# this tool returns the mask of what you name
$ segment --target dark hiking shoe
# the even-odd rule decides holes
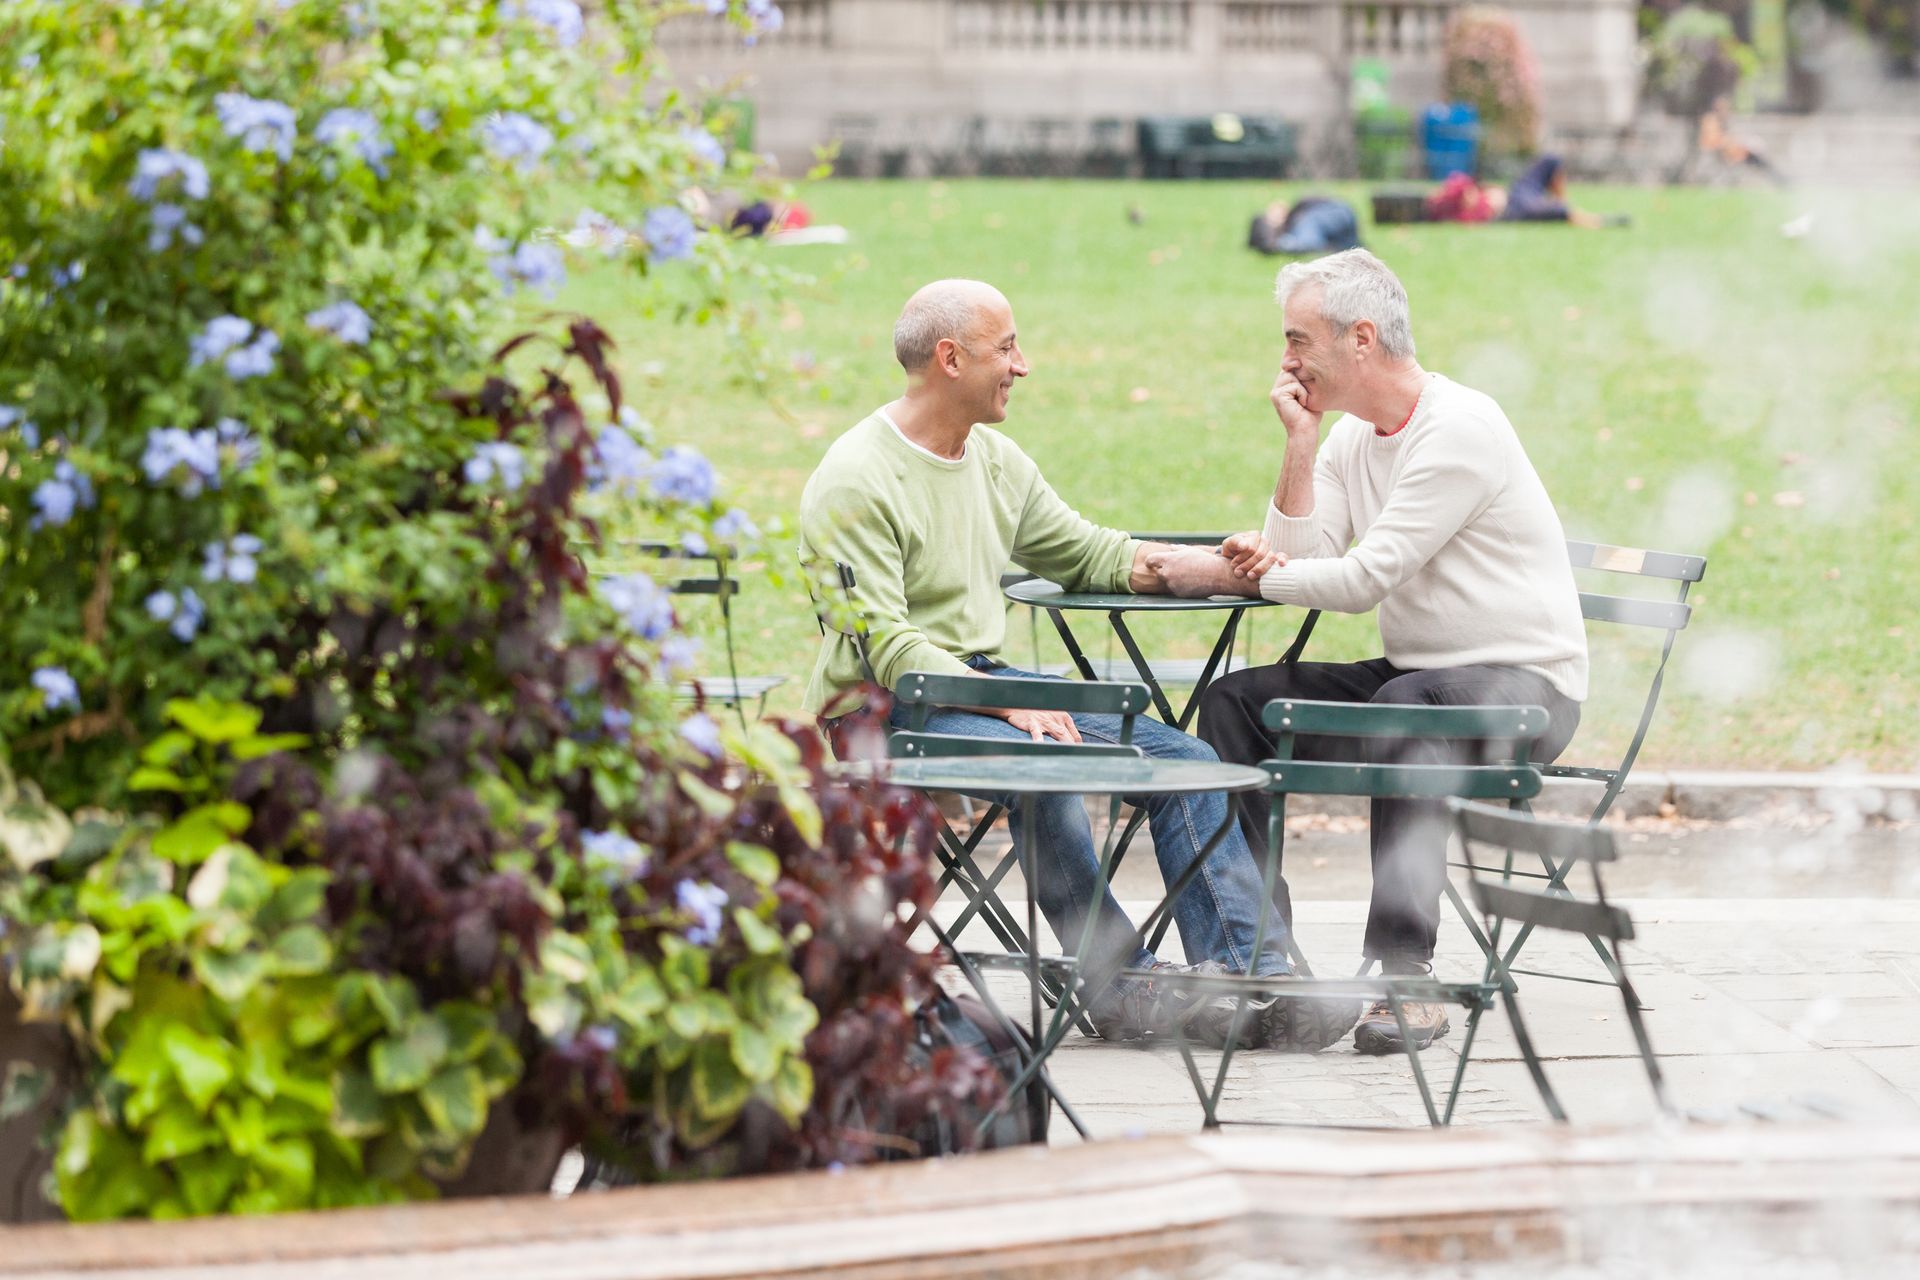
[[[1407,1052],[1409,1041],[1403,1038],[1389,1002],[1383,999],[1374,1002],[1355,1028],[1355,1047],[1359,1053],[1373,1055]],[[1413,1050],[1423,1049],[1451,1030],[1446,1007],[1439,1003],[1403,1000],[1401,1004]]]
[[[1362,1003],[1356,999],[1333,997],[1277,998],[1262,1017],[1260,1047],[1299,1053],[1316,1053],[1338,1043],[1354,1026],[1361,1013]]]
[[[1243,1013],[1241,998],[1231,994],[1203,992],[1180,986],[1168,992],[1168,1002],[1181,1032],[1188,1038],[1215,1049],[1224,1049],[1237,1013],[1240,1018],[1235,1043],[1240,1048],[1255,1047],[1258,1040],[1261,1016],[1273,998],[1245,998]],[[1238,972],[1221,961],[1209,960],[1193,966],[1189,972],[1202,975],[1231,976]]]
[[[1166,1035],[1171,1027],[1171,1011],[1165,999],[1166,990],[1148,976],[1122,976],[1115,979],[1102,994],[1089,1003],[1085,1012],[1095,1031],[1103,1039],[1118,1042],[1142,1040],[1150,1036]],[[1150,967],[1153,972],[1185,971],[1183,966],[1156,959]]]

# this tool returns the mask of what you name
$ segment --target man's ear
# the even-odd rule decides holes
[[[937,342],[932,363],[933,368],[942,375],[952,379],[960,375],[962,348],[957,341],[944,337]]]
[[[1376,353],[1378,344],[1377,329],[1371,320],[1360,319],[1351,326],[1350,334],[1356,358],[1366,358]]]

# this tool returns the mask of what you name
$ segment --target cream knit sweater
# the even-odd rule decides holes
[[[1432,373],[1408,424],[1388,437],[1350,414],[1338,422],[1318,452],[1314,477],[1315,510],[1309,517],[1289,518],[1270,505],[1264,529],[1267,541],[1289,559],[1262,577],[1261,595],[1283,603],[1351,613],[1377,609],[1386,660],[1406,670],[1478,665],[1516,666],[1538,671],[1568,698],[1583,702],[1588,692],[1588,660],[1583,621],[1560,521],[1510,422],[1492,398]]]

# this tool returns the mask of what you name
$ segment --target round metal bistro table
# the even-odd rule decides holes
[[[1135,929],[1136,944],[1142,944],[1236,823],[1237,795],[1266,788],[1269,775],[1261,768],[1210,761],[1075,755],[1069,751],[1056,756],[995,756],[895,759],[876,772],[886,783],[926,792],[953,792],[976,796],[1027,796],[1086,794],[1136,797],[1221,792],[1230,797],[1221,826],[1208,837],[1196,858],[1167,889],[1164,898]],[[1071,950],[1069,983],[1044,1037],[1040,1034],[1041,1004],[1040,959],[1033,947],[1025,957],[1035,1058],[999,1105],[1005,1108],[1036,1072],[1050,1095],[1083,1138],[1088,1132],[1046,1074],[1044,1062],[1075,1021],[1073,991],[1101,991],[1119,969],[1083,973],[1081,959],[1091,941],[1093,917],[1090,913],[1078,945]],[[1028,939],[1037,938],[1036,851],[1030,838],[1030,823],[1024,809],[1013,830],[1025,887]],[[928,918],[938,937],[988,1006],[1004,1020],[973,964],[939,925]],[[1113,854],[1111,831],[1099,867],[1102,881],[1111,883]],[[1000,1108],[981,1122],[983,1130]]]
[[[1150,594],[1073,592],[1045,579],[1029,578],[1006,586],[1003,593],[1010,601],[1046,611],[1082,678],[1089,680],[1099,679],[1063,615],[1069,611],[1103,612],[1151,696],[1163,722],[1185,731],[1199,708],[1201,697],[1230,653],[1242,619],[1248,609],[1280,606],[1264,598],[1233,595],[1187,598]],[[1220,633],[1207,660],[1199,667],[1185,708],[1176,715],[1156,675],[1125,621],[1128,614],[1191,614],[1211,611],[1227,613]]]

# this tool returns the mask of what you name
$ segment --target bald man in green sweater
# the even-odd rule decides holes
[[[1016,443],[989,425],[1005,421],[1014,384],[1029,373],[1007,298],[978,281],[946,280],[925,286],[910,298],[895,327],[895,353],[909,381],[905,394],[867,417],[834,443],[805,488],[800,511],[801,554],[814,565],[842,562],[853,567],[875,677],[891,690],[908,671],[1022,677],[1001,659],[1007,616],[998,578],[1009,562],[1077,591],[1160,591],[1161,580],[1146,559],[1161,548],[1086,521],[1060,499]],[[1040,853],[1035,893],[1057,938],[1076,939],[1091,914],[1097,954],[1127,957],[1136,977],[1119,979],[1089,1010],[1095,1027],[1105,1038],[1134,1039],[1170,1031],[1174,1002],[1150,975],[1178,968],[1147,952],[1101,877],[1092,834],[1080,797],[997,798],[1027,806]],[[1202,971],[1284,975],[1288,970],[1286,936],[1270,927],[1261,955],[1251,951],[1264,896],[1257,866],[1237,828],[1226,837],[1174,906],[1187,957]],[[928,722],[930,731],[992,737],[1117,742],[1119,718],[1050,712],[937,709]],[[1173,883],[1227,816],[1224,795],[1157,797],[1148,806],[1154,847],[1164,878]],[[1260,1012],[1255,1044],[1313,1052],[1341,1038],[1359,1015],[1358,1003],[1274,999]],[[808,685],[807,705],[829,728],[864,701],[860,657],[852,638],[828,632]],[[1205,743],[1141,716],[1132,741],[1152,758],[1216,759]],[[1224,1040],[1235,1002],[1222,998],[1178,1011],[1186,1034],[1218,1043]],[[1230,570],[1255,581],[1277,561],[1258,534],[1237,539]]]

